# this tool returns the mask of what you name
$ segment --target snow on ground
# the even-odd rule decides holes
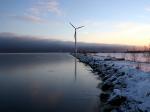
[[[90,54],[85,55],[83,54],[78,54],[77,57],[79,60],[91,66],[92,69],[93,67],[93,70],[98,72],[103,81],[102,87],[101,88],[105,91],[110,89],[111,90],[109,98],[107,99],[107,103],[112,103],[110,102],[116,103],[115,101],[115,99],[118,103],[120,99],[122,102],[119,103],[119,109],[113,108],[113,111],[125,112],[150,112],[150,72],[145,72],[139,69],[136,69],[137,65],[137,63],[129,61],[119,61],[112,59],[108,59],[111,57],[102,56],[98,56]],[[127,98],[127,99],[124,103],[125,98]],[[119,99],[118,101],[118,97],[119,95]]]
[[[103,56],[107,57],[107,56],[119,58],[125,58],[125,60],[129,60],[132,61],[133,60],[133,56],[135,56],[136,60],[136,61],[141,62],[147,62],[149,59],[149,52],[148,54],[146,53],[96,53],[95,55],[99,56]]]
[[[96,53],[98,54],[94,54],[92,55],[96,58],[103,59],[101,58],[105,59],[107,57],[111,57],[112,59],[112,57],[116,59],[118,58],[121,59],[119,58],[123,58],[126,60],[124,61],[117,61],[119,62],[115,61],[118,63],[122,65],[124,65],[136,68],[138,65],[139,63],[140,68],[139,69],[145,72],[150,72],[150,63],[148,63],[146,62],[150,59],[146,59],[149,58],[144,56],[146,54],[141,53],[137,53],[135,54],[136,58],[136,62],[131,61],[134,60],[131,58],[133,58],[131,53]]]

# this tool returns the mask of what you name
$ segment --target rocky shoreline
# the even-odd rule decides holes
[[[104,59],[105,60],[98,59],[89,54],[77,54],[76,58],[78,58],[80,62],[84,63],[88,65],[92,68],[93,72],[97,73],[103,81],[101,85],[100,83],[100,88],[103,92],[100,95],[100,99],[102,103],[101,102],[100,108],[103,109],[99,111],[110,112],[149,112],[148,108],[147,107],[143,108],[139,105],[143,103],[139,100],[135,99],[129,94],[133,92],[129,90],[130,87],[127,80],[129,80],[129,82],[133,82],[128,79],[130,79],[135,78],[131,76],[134,75],[128,71],[127,67],[118,66],[114,64],[111,60],[107,61]]]

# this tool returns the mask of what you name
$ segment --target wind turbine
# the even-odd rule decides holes
[[[77,30],[84,27],[85,26],[75,27],[71,22],[70,24],[75,30],[74,36],[75,42],[75,55],[77,55]]]

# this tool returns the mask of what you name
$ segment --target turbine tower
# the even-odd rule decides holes
[[[71,22],[70,24],[75,30],[74,36],[75,42],[75,55],[77,55],[77,30],[84,27],[85,26],[75,27]]]

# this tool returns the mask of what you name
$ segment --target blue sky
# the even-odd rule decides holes
[[[68,23],[71,22],[76,25],[85,25],[85,28],[81,29],[78,33],[78,41],[99,43],[114,44],[138,45],[146,45],[150,43],[150,32],[149,34],[150,26],[150,0],[0,0],[0,32],[10,32],[19,35],[27,35],[36,36],[39,38],[45,38],[62,40],[67,41],[73,41],[73,34],[74,32],[72,28]]]

